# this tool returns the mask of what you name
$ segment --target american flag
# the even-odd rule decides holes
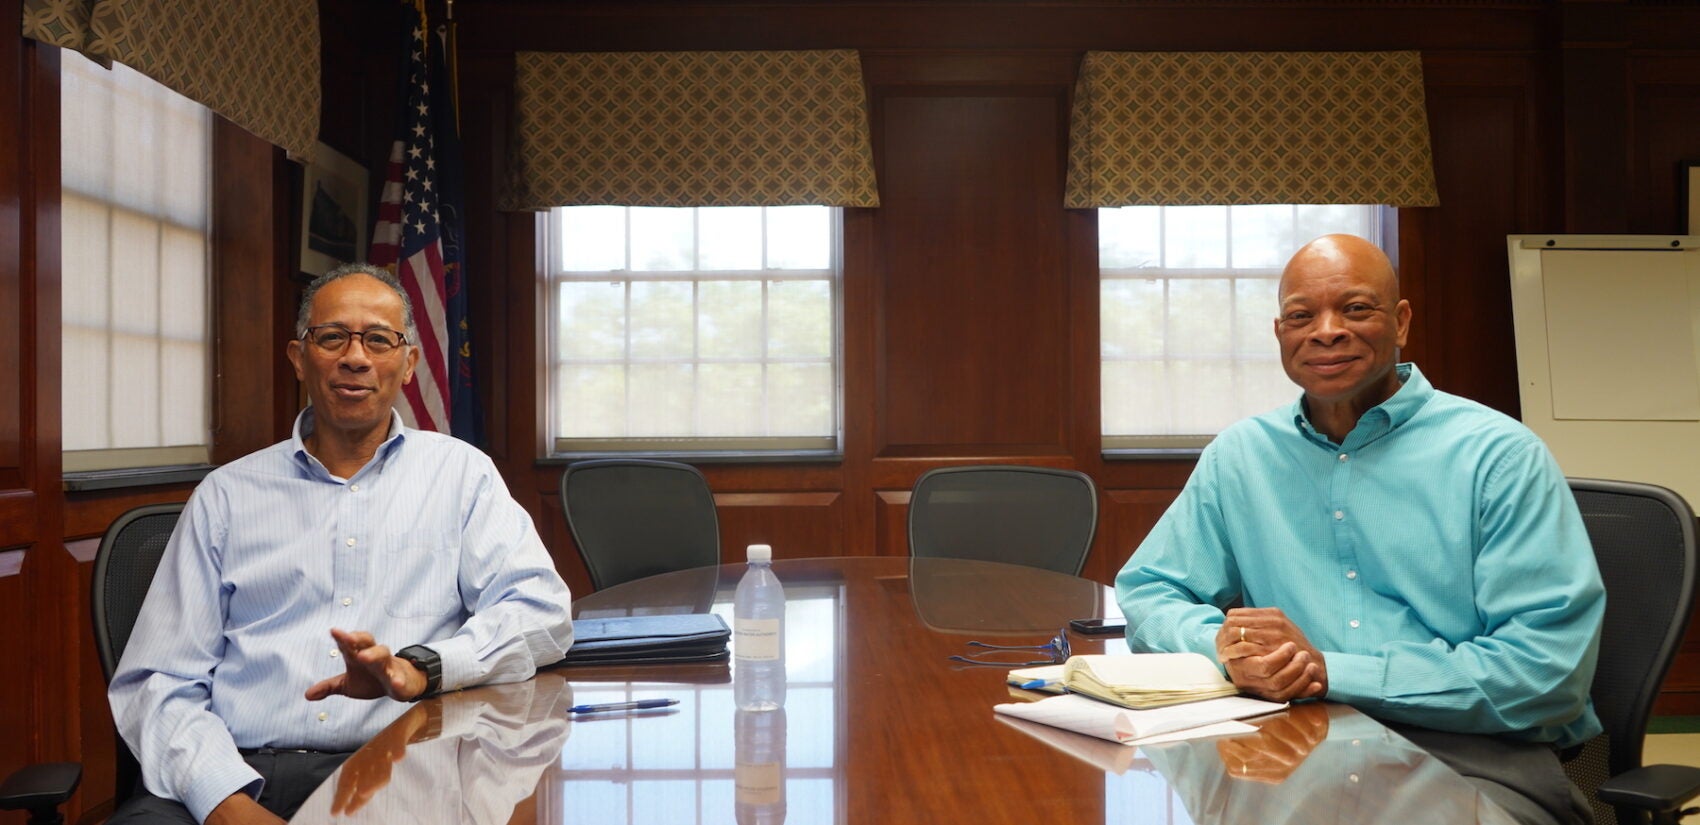
[[[459,157],[452,97],[447,86],[446,71],[427,62],[427,29],[418,8],[404,3],[407,55],[403,65],[406,79],[405,105],[398,118],[400,132],[392,147],[371,246],[371,263],[391,268],[408,293],[413,306],[421,353],[413,382],[405,386],[401,413],[410,426],[451,433],[476,444],[480,437],[467,331],[459,196]],[[429,44],[439,47],[435,62],[442,63],[442,44]]]

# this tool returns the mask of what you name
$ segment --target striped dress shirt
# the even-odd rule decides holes
[[[1117,598],[1130,623],[1130,647],[1150,651],[1194,651],[1215,658],[1215,638],[1230,604],[1280,608],[1325,657],[1329,699],[1354,705],[1371,716],[1440,730],[1499,734],[1568,746],[1585,741],[1602,730],[1589,700],[1606,597],[1589,540],[1564,476],[1543,443],[1522,424],[1482,405],[1434,389],[1413,364],[1399,364],[1403,385],[1391,398],[1366,412],[1340,445],[1313,429],[1300,402],[1227,428],[1204,452],[1185,489],[1116,577]]]
[[[513,500],[491,460],[471,445],[438,433],[408,429],[392,414],[391,434],[368,464],[346,481],[334,476],[304,448],[313,425],[311,407],[298,417],[292,438],[215,470],[197,488],[175,529],[108,692],[118,730],[140,761],[149,792],[182,802],[199,821],[232,792],[258,794],[262,780],[241,758],[237,749],[269,747],[340,751],[355,750],[408,707],[391,699],[359,700],[335,696],[314,703],[302,698],[309,685],[347,670],[329,630],[367,631],[393,651],[424,643],[442,657],[442,689],[522,680],[561,658],[572,641],[569,594],[527,513]]]

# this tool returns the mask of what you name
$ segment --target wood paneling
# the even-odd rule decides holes
[[[746,546],[758,543],[771,544],[775,558],[800,558],[851,555],[870,555],[867,548],[846,546],[844,498],[839,492],[813,492],[716,493],[714,497],[718,514],[722,560],[729,563],[743,561]]]

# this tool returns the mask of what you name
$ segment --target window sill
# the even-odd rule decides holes
[[[816,451],[770,452],[723,452],[689,453],[649,451],[580,453],[553,454],[539,459],[535,462],[538,467],[565,466],[575,462],[592,460],[625,458],[663,460],[694,464],[796,464],[807,463],[840,464],[844,460],[842,451]]]
[[[1169,447],[1165,448],[1128,448],[1106,449],[1101,451],[1101,458],[1106,461],[1185,460],[1196,461],[1203,451],[1203,447]]]
[[[197,483],[214,469],[214,465],[202,464],[73,472],[62,474],[62,489],[67,492],[84,492],[115,489]]]

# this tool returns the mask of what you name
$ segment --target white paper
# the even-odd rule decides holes
[[[1130,710],[1079,695],[1070,694],[1043,699],[1037,702],[994,705],[995,712],[1128,745],[1152,743],[1160,736],[1166,741],[1246,731],[1200,729],[1224,722],[1272,713],[1284,709],[1286,704],[1235,696],[1144,710]],[[1172,737],[1166,735],[1195,730],[1201,731]]]

